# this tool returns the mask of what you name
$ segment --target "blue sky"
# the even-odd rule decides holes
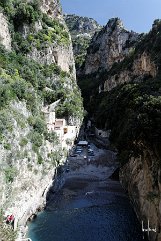
[[[150,29],[154,20],[160,18],[161,20],[161,0],[61,0],[62,5],[64,13],[73,13],[81,16],[85,16],[94,18],[99,23],[104,26],[111,17],[117,17],[121,18],[123,22],[126,29],[135,31],[140,33],[143,32],[148,32]]]

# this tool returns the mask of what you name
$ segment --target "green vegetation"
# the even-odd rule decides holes
[[[29,3],[28,3],[24,0],[1,0],[0,5],[3,9],[6,15],[8,16],[9,20],[13,22],[15,27],[17,28],[21,25],[18,25],[24,23],[30,24],[35,22],[40,18],[42,14],[40,10],[40,1],[36,0],[34,0]]]
[[[11,226],[3,223],[2,225],[0,222],[0,236],[2,239],[3,240],[11,241],[15,241],[15,240],[17,236],[17,232],[13,230]]]
[[[7,0],[0,3],[3,10],[7,15],[10,22],[10,29],[12,37],[12,51],[10,52],[6,51],[4,47],[0,45],[0,142],[6,150],[12,151],[12,139],[11,143],[6,140],[8,135],[14,138],[15,132],[12,136],[12,132],[16,125],[21,129],[30,127],[30,133],[20,138],[19,145],[24,148],[24,152],[15,151],[14,154],[9,154],[6,160],[6,164],[10,167],[5,170],[6,183],[10,183],[13,182],[16,172],[11,165],[13,158],[18,159],[22,159],[28,156],[24,147],[26,146],[28,142],[31,142],[33,151],[37,153],[38,159],[38,164],[43,164],[43,158],[41,155],[41,147],[46,139],[54,145],[58,145],[58,137],[53,133],[48,133],[43,114],[41,114],[42,104],[48,105],[61,98],[61,101],[57,110],[57,116],[69,119],[72,117],[82,119],[83,115],[82,98],[76,83],[69,74],[63,71],[56,64],[44,65],[25,57],[35,46],[40,51],[52,44],[55,46],[60,45],[69,45],[69,36],[64,26],[56,20],[53,20],[39,10],[39,6],[38,1],[31,1],[33,2]],[[21,112],[18,112],[18,105],[21,101],[27,108],[27,114],[29,118],[25,117]],[[23,24],[27,24],[29,28],[29,33],[25,38],[22,34],[22,28]],[[59,161],[61,157],[56,152],[52,157],[52,164]],[[42,27],[43,28],[35,32],[35,21],[40,20]],[[18,27],[17,23],[21,23]],[[51,91],[45,90],[50,89]]]
[[[10,117],[6,109],[2,109],[4,110],[0,110],[0,143],[2,143],[3,137],[3,135],[4,131],[9,130],[7,131],[12,131],[13,127],[13,125],[10,119]]]
[[[51,42],[52,40],[54,41],[56,40],[59,44],[68,45],[69,43],[69,35],[63,24],[62,24],[57,20],[56,19],[54,20],[49,17],[47,16],[49,15],[44,14],[43,17],[42,22],[43,20],[43,28],[45,32],[46,30],[46,35],[44,35],[44,39],[45,37],[47,41]]]
[[[46,139],[50,142],[56,145],[57,145],[59,141],[58,138],[57,134],[54,132],[50,132],[46,133]]]
[[[62,99],[58,112],[60,117],[71,115],[77,116],[82,116],[82,101],[79,89],[74,81],[71,82],[69,87],[64,88],[65,83],[69,80],[69,75],[63,71],[57,66],[53,64],[49,65],[41,65],[34,61],[14,52],[9,53],[5,51],[3,47],[1,47],[0,60],[0,81],[1,79],[0,88],[1,93],[0,98],[0,111],[6,107],[12,100],[25,100],[30,111],[32,111],[35,116],[40,112],[40,102],[43,101],[47,104],[50,104],[58,99]],[[2,126],[4,122],[4,124],[7,122],[2,120],[3,123],[1,125],[1,117],[0,120],[0,130],[7,128]],[[45,87],[52,88],[53,92],[44,91]],[[34,128],[39,128],[43,123],[40,124],[40,119],[37,127],[35,126]],[[52,84],[54,74],[58,76]],[[51,79],[51,82],[46,80],[47,78]],[[71,92],[71,87],[73,88],[73,92]],[[7,117],[5,114],[5,120]],[[77,103],[77,105],[74,104]]]
[[[118,150],[120,154],[120,161],[123,163],[127,162],[131,156],[138,156],[143,154],[143,150],[147,148],[151,150],[156,150],[157,153],[160,153],[159,146],[161,131],[160,120],[161,122],[161,98],[160,93],[161,83],[160,79],[152,79],[146,80],[140,83],[134,83],[124,84],[113,89],[107,95],[103,94],[100,102],[98,108],[99,110],[96,117],[97,123],[101,128],[106,127],[107,129],[111,129],[111,140]]]
[[[24,120],[24,115],[20,113],[19,112],[18,110],[14,109],[11,107],[8,108],[8,109],[13,119],[14,118],[15,119],[18,125],[18,127],[19,125],[21,129],[24,129],[26,127],[26,123],[27,125],[25,118]]]
[[[32,49],[34,47],[38,49],[40,51],[42,51],[50,45],[55,43],[59,45],[68,45],[69,43],[69,35],[64,26],[57,21],[52,19],[45,14],[43,14],[42,21],[42,29],[35,33],[34,28],[30,30],[32,31],[26,36],[28,37],[23,37],[21,33],[16,31],[13,35],[13,40],[12,44],[14,48],[18,53],[20,52],[24,54],[25,54],[29,53]]]
[[[66,144],[68,145],[72,145],[72,141],[69,137],[67,140],[66,138]]]
[[[78,71],[84,62],[87,52],[87,50],[90,44],[92,36],[93,36],[96,31],[100,30],[101,26],[93,19],[85,17],[82,17],[74,15],[65,15],[65,20],[71,34],[72,38],[73,47],[75,60],[76,68]]]
[[[19,143],[21,147],[23,147],[27,145],[28,141],[28,139],[24,137],[23,137],[20,142],[21,143]]]
[[[84,63],[87,52],[87,49],[89,46],[91,38],[88,36],[89,37],[81,36],[82,35],[78,36],[80,35],[73,37],[72,42],[73,42],[73,46],[75,59],[76,69],[79,69],[82,65]]]
[[[83,115],[82,99],[79,88],[77,86],[76,81],[72,78],[70,74],[63,71],[55,64],[48,65],[39,63],[28,57],[31,51],[35,48],[43,54],[46,53],[47,48],[57,49],[60,45],[67,49],[70,42],[70,37],[64,25],[55,20],[53,20],[41,12],[39,4],[41,1],[31,0],[33,1],[19,0],[2,0],[0,3],[0,11],[3,11],[8,18],[10,31],[12,39],[12,51],[8,51],[2,46],[0,46],[0,143],[4,152],[1,159],[1,168],[2,172],[1,179],[6,188],[0,189],[7,201],[4,205],[6,210],[14,205],[16,199],[19,192],[13,183],[21,173],[14,166],[18,160],[20,164],[25,162],[25,166],[31,171],[36,174],[46,175],[51,168],[59,163],[62,158],[63,154],[59,147],[59,140],[55,133],[48,133],[44,116],[42,113],[42,106],[50,104],[60,99],[59,108],[56,110],[60,117],[64,117],[68,120],[73,118],[82,119]],[[0,239],[7,241],[14,241],[16,233],[9,229],[9,226],[4,227],[0,220]],[[47,158],[45,152],[47,151],[46,140],[53,144],[52,147],[55,150]],[[26,187],[25,183],[21,188],[23,191]],[[39,168],[38,165],[43,165],[44,168]],[[69,69],[72,73],[72,64]]]
[[[4,171],[6,179],[7,184],[8,183],[12,183],[14,179],[17,174],[17,169],[14,167],[7,167]]]
[[[40,51],[43,51],[44,49],[49,47],[49,45],[54,44],[63,45],[65,46],[69,44],[69,35],[64,26],[57,21],[52,19],[45,14],[43,14],[42,21],[42,27],[43,28],[38,31],[34,31],[34,27],[29,27],[31,28],[30,32],[26,37],[22,36],[22,32],[13,32],[13,39],[12,44],[17,53],[27,54],[27,53],[31,52],[33,47]]]
[[[161,20],[156,20],[153,25],[153,27],[149,34],[141,35],[139,41],[124,60],[118,63],[114,63],[112,67],[109,71],[100,71],[92,75],[86,76],[81,76],[78,82],[83,94],[85,106],[90,115],[94,116],[97,127],[104,129],[111,129],[111,134],[110,139],[112,143],[117,149],[119,154],[118,157],[122,165],[128,161],[130,157],[137,157],[143,154],[143,150],[150,150],[155,156],[156,167],[161,166],[160,156],[161,156],[160,146],[161,126],[160,127],[161,119],[161,76],[160,78],[161,70],[161,50],[160,46],[161,38]],[[147,53],[155,64],[158,71],[157,75],[154,79],[150,74],[137,79],[137,76],[133,76],[130,83],[120,84],[109,92],[102,93],[98,94],[98,86],[102,84],[111,76],[115,75],[119,76],[122,71],[126,70],[133,71],[132,67],[135,59],[139,58],[144,52]]]
[[[61,45],[69,45],[69,35],[65,27],[58,20],[54,20],[46,14],[42,13],[40,9],[41,1],[35,0],[29,2],[17,0],[16,1],[10,0],[2,0],[0,5],[5,13],[8,17],[10,24],[10,28],[12,35],[12,44],[14,51],[10,53],[6,52],[3,47],[0,47],[1,52],[0,57],[0,111],[10,104],[10,102],[14,100],[19,101],[25,101],[29,110],[33,113],[33,119],[40,111],[40,103],[50,104],[58,99],[61,99],[61,103],[57,112],[60,118],[65,116],[68,120],[68,116],[77,116],[82,118],[83,113],[82,110],[82,101],[80,92],[76,85],[75,81],[71,81],[69,88],[64,88],[66,82],[70,81],[66,78],[70,78],[69,74],[68,74],[63,71],[55,64],[47,65],[42,65],[25,57],[27,53],[31,52],[33,47],[36,47],[39,51],[43,50],[52,44]],[[25,38],[22,34],[22,26],[27,23],[29,32]],[[0,134],[6,128],[5,123],[2,119],[0,122]],[[35,31],[35,27],[34,23],[39,20],[40,24],[40,29]],[[45,87],[51,88],[53,91],[52,93],[45,91]],[[34,129],[36,128],[33,123],[32,125]],[[71,88],[73,88],[74,92],[71,92]],[[40,120],[38,128],[40,128]],[[42,115],[40,118],[43,121]],[[67,104],[67,99],[69,100]]]
[[[61,88],[59,92],[59,96],[61,96],[62,100],[64,100],[61,106],[60,104],[56,110],[56,113],[58,117],[63,117],[63,115],[67,119],[70,117],[74,117],[80,119],[78,120],[82,120],[83,114],[83,109],[82,100],[80,92],[77,87],[76,83],[73,83],[73,92],[69,91],[71,90],[66,90],[65,92],[65,89],[61,91]]]
[[[3,145],[6,150],[11,150],[11,144],[9,143],[4,143]]]
[[[41,155],[39,153],[38,158],[38,164],[41,164],[39,165],[43,164],[44,161]]]
[[[63,24],[61,24],[58,20],[54,20],[47,15],[42,13],[40,9],[41,1],[35,0],[28,2],[25,0],[21,1],[21,0],[3,0],[0,2],[0,6],[9,20],[10,31],[12,35],[12,45],[17,53],[26,54],[32,51],[33,46],[34,47],[42,51],[51,44],[64,45],[69,45],[69,35]],[[26,37],[22,33],[23,26],[27,23],[30,32]],[[35,22],[39,22],[42,27],[38,30],[35,29]]]
[[[43,144],[43,137],[40,133],[36,131],[32,131],[28,136],[28,137],[31,141],[33,143],[33,147],[34,151],[38,152],[38,148]]]
[[[54,166],[57,166],[59,163],[62,157],[62,153],[63,154],[61,149],[54,151],[50,154],[51,161]]]
[[[59,99],[61,99],[61,103],[57,109],[57,115],[60,117],[66,117],[66,119],[70,118],[71,116],[82,119],[83,113],[82,101],[80,93],[75,81],[71,81],[69,88],[68,87],[64,88],[66,81],[69,81],[69,75],[61,70],[60,68],[53,64],[48,66],[39,64],[34,61],[30,60],[23,56],[14,52],[8,53],[1,46],[0,60],[1,58],[0,67],[0,93],[1,91],[0,100],[0,139],[2,143],[4,138],[3,134],[7,129],[10,133],[13,128],[12,120],[15,119],[20,128],[24,128],[26,124],[21,114],[9,107],[10,101],[25,101],[29,110],[32,114],[27,121],[28,123],[33,129],[28,138],[33,144],[33,148],[38,154],[39,147],[42,145],[43,137],[54,143],[58,143],[54,135],[47,134],[46,124],[43,115],[41,115],[41,103],[50,104]],[[25,146],[27,143],[27,139],[25,138],[20,141],[20,146]],[[54,91],[46,91],[45,87],[51,88]],[[5,144],[5,148],[10,150],[10,145]],[[53,83],[53,75],[57,76]],[[47,78],[52,80],[47,82]],[[72,85],[73,91],[70,90]]]
[[[91,96],[96,96],[98,94],[99,90],[99,85],[102,81],[102,78],[97,78],[96,80],[96,73],[88,75],[79,77],[78,82],[78,84],[81,90],[83,98],[83,101],[85,109],[91,113],[95,112],[96,110],[95,105],[91,104],[90,99]]]

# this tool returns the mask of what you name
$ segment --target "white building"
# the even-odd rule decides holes
[[[44,114],[47,125],[47,128],[49,132],[55,132],[57,135],[61,144],[62,148],[70,149],[70,148],[74,143],[75,138],[78,134],[79,130],[79,128],[75,126],[68,126],[65,119],[56,119],[55,110],[56,105],[60,102],[58,101],[57,101],[52,104],[43,108],[42,111]]]

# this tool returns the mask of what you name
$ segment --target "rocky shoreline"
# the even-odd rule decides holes
[[[19,221],[17,231],[18,234],[16,240],[14,241],[21,241],[21,240],[26,238],[27,240],[27,235],[28,227],[27,223],[30,222],[37,217],[38,212],[40,212],[44,210],[45,208],[49,193],[57,192],[63,185],[65,180],[64,179],[63,174],[61,171],[62,167],[65,165],[65,161],[64,160],[59,167],[58,165],[55,169],[53,177],[51,180],[51,182],[47,185],[42,194],[41,198],[38,200],[40,201],[34,208],[34,210],[33,210],[31,205],[30,210],[27,210],[25,214],[24,212],[23,218]],[[63,159],[65,160],[65,158]]]

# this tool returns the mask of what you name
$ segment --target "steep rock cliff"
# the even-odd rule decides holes
[[[89,47],[91,39],[92,39],[93,35],[101,29],[101,27],[94,19],[85,17],[81,17],[76,15],[64,15],[65,20],[71,34],[73,46],[73,51],[74,53],[76,66],[77,70],[80,68],[84,61],[87,53],[87,48]]]
[[[17,26],[18,34],[14,34],[13,39],[14,39],[13,43],[13,47],[22,52],[23,51],[30,58],[35,60],[40,63],[49,65],[53,63],[59,66],[62,70],[67,72],[73,76],[73,78],[76,78],[75,67],[72,48],[71,38],[62,15],[61,12],[61,7],[59,1],[42,1],[42,4],[40,5],[40,9],[38,13],[38,17],[34,20],[32,24],[30,24],[23,22]]]
[[[62,9],[60,3],[60,1],[58,0],[50,1],[52,0],[42,0],[41,3],[41,4],[40,8],[42,12],[46,14],[51,16],[51,17],[55,19],[60,19],[58,20],[64,23],[64,21],[62,13]]]
[[[158,167],[157,160],[158,157],[154,156],[154,151],[148,150],[144,150],[144,154],[138,158],[131,158],[128,163],[121,170],[120,175],[120,179],[124,187],[128,192],[132,201],[135,210],[140,221],[144,223],[144,228],[147,228],[148,219],[150,223],[150,227],[156,229],[157,232],[150,232],[149,236],[149,240],[153,241],[157,240],[161,240],[161,197],[160,199],[161,187],[160,179],[161,177],[160,168]]]
[[[72,36],[76,35],[87,35],[91,37],[95,34],[95,32],[101,29],[101,25],[98,24],[95,20],[91,18],[78,16],[73,14],[66,14],[65,13],[64,18],[69,29],[72,35]]]
[[[59,105],[56,110],[56,116],[64,118],[71,124],[80,125],[83,117],[83,111],[81,95],[75,79],[75,68],[70,35],[61,14],[61,7],[58,0],[43,1],[41,2],[35,1],[17,1],[1,2],[1,18],[3,25],[0,31],[1,38],[0,55],[0,151],[0,179],[1,183],[0,192],[0,207],[1,205],[0,220],[3,215],[14,214],[15,218],[15,224],[21,225],[25,223],[28,217],[32,215],[45,199],[46,193],[52,182],[56,167],[65,161],[66,157],[66,150],[61,150],[59,141],[55,134],[47,132],[47,126],[42,111],[42,106],[50,104],[59,99],[61,100]],[[9,240],[7,235],[0,222],[0,239]]]
[[[101,82],[101,84],[99,87],[100,92],[103,91],[109,91],[113,88],[120,84],[125,83],[126,83],[132,80],[135,81],[140,81],[145,77],[143,76],[148,76],[155,77],[157,73],[157,67],[154,63],[150,56],[145,52],[142,53],[142,54],[135,59],[134,60],[130,69],[126,68],[125,68],[121,71],[116,71],[109,76],[107,80],[104,81],[103,86]]]
[[[119,53],[118,37],[116,34],[109,45],[104,45],[104,52],[109,54],[105,56],[102,50],[102,57],[99,53],[101,44],[101,38],[97,42],[97,34],[93,38],[94,41],[92,46],[97,46],[94,53],[93,48],[88,49],[89,56],[86,57],[83,74],[80,73],[78,82],[81,88],[84,99],[84,105],[87,110],[94,120],[96,125],[99,129],[110,130],[110,140],[117,150],[121,168],[121,173],[120,175],[122,183],[129,193],[139,220],[144,222],[144,228],[147,228],[147,222],[150,221],[150,227],[157,229],[157,232],[150,232],[149,240],[156,241],[161,241],[161,214],[160,210],[161,200],[160,196],[161,194],[161,171],[160,167],[161,153],[161,128],[160,126],[161,118],[161,49],[160,44],[161,38],[161,20],[156,20],[153,24],[152,28],[148,34],[142,35],[137,38],[135,43],[128,48],[124,46]],[[123,31],[123,37],[129,34]],[[110,33],[114,31],[114,28],[108,30]],[[119,23],[118,29],[123,28]],[[100,30],[100,34],[104,37]]]
[[[134,46],[134,45],[138,39],[138,34],[134,32],[130,32],[126,30],[125,29],[120,19],[116,18],[112,19],[110,19],[106,26],[100,31],[94,35],[94,36],[90,45],[88,49],[87,54],[83,68],[84,75],[85,74],[91,74],[98,71],[100,69],[105,70],[109,70],[112,66],[114,62],[119,62],[123,60]]]
[[[0,204],[6,214],[14,213],[16,220],[16,222],[21,220],[24,215],[28,218],[45,200],[45,195],[43,199],[43,192],[51,182],[58,159],[60,161],[61,157],[59,156],[55,160],[54,155],[59,151],[61,156],[61,151],[55,138],[52,143],[46,139],[40,131],[36,131],[29,123],[29,121],[32,117],[32,113],[28,110],[25,102],[14,101],[10,103],[7,109],[8,112],[1,111],[1,120],[6,117],[7,125],[11,124],[5,129],[1,138],[0,151],[1,159],[0,163],[1,167],[1,183],[3,184],[0,189],[1,197]],[[23,225],[24,224],[27,219],[24,219]]]

